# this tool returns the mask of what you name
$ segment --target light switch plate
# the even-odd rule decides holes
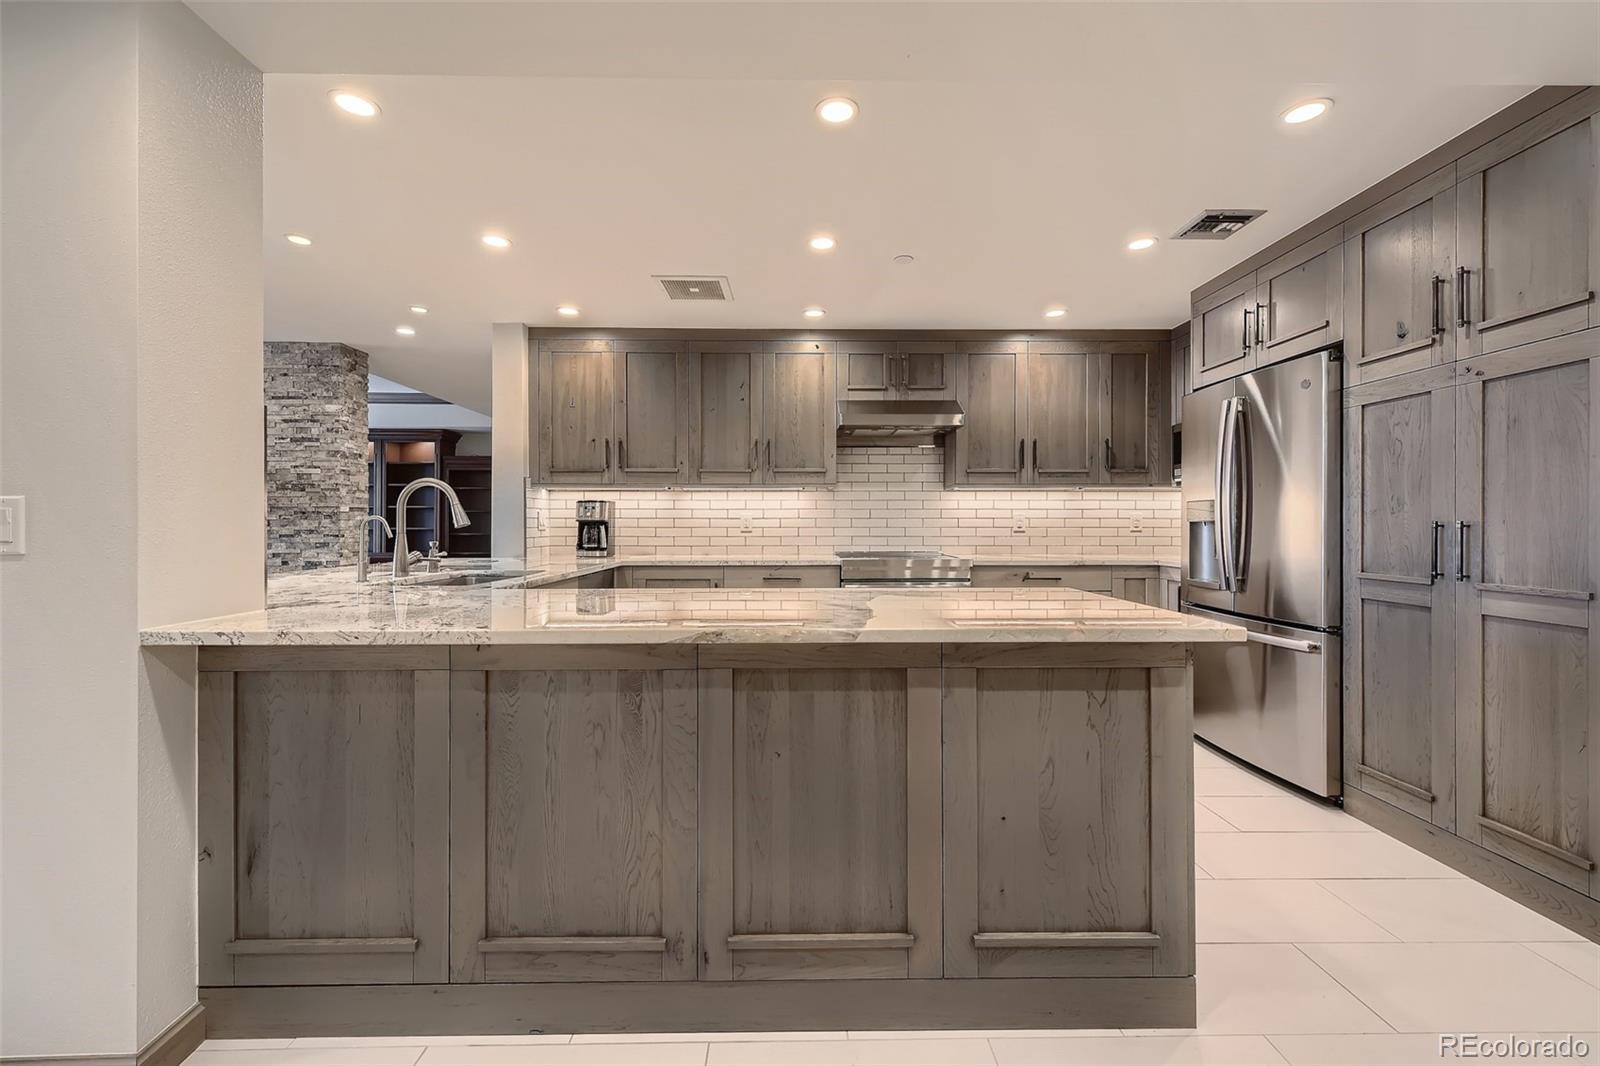
[[[0,500],[0,555],[24,555],[26,547],[26,515],[25,496],[2,496]]]

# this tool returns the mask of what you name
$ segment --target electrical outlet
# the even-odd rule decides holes
[[[1016,534],[1022,534],[1027,532],[1027,515],[1019,513],[1013,515],[1012,532]]]
[[[740,515],[740,532],[744,534],[749,534],[754,532],[753,517],[747,514]]]
[[[1129,523],[1129,533],[1134,534],[1138,534],[1143,532],[1143,527],[1142,516],[1136,512],[1130,516]]]

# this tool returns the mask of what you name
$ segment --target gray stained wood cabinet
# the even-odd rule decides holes
[[[1195,302],[1191,316],[1189,380],[1191,391],[1241,374],[1254,368],[1254,338],[1251,322],[1255,312],[1256,288],[1255,277],[1252,273]]]
[[[691,408],[689,433],[692,482],[713,485],[759,484],[763,474],[761,457],[765,364],[760,343],[727,341],[691,344],[689,363]]]
[[[1600,559],[1600,335],[1592,329],[1356,387],[1346,395],[1347,459],[1345,770],[1347,784],[1579,892],[1600,899],[1600,744],[1600,608],[1596,604]]]
[[[1252,322],[1254,347],[1253,369],[1322,348],[1343,339],[1343,283],[1341,231],[1334,228],[1256,270],[1255,312]]]
[[[1452,361],[1456,356],[1456,326],[1454,314],[1456,243],[1456,166],[1451,164],[1356,216],[1344,225],[1344,287],[1346,292],[1344,342],[1347,386]]]
[[[689,438],[694,483],[703,484],[753,484],[786,485],[826,484],[836,480],[834,355],[829,345],[818,342],[728,342],[693,343],[690,358],[690,394],[693,400]]]
[[[541,399],[538,423],[537,466],[540,481],[551,484],[672,484],[682,482],[688,443],[686,409],[688,383],[687,358],[678,342],[591,339],[541,342],[537,358],[538,395]]]
[[[200,649],[200,985],[466,984],[1193,975],[1189,656],[1182,645],[667,645],[210,648]]]
[[[966,414],[966,424],[946,447],[946,481],[951,486],[1061,486],[1103,484],[1159,484],[1171,480],[1169,346],[1160,342],[1029,341],[965,346],[955,357],[956,395]]]
[[[891,341],[881,342],[841,341],[836,344],[839,372],[839,399],[939,399],[951,397],[954,392],[954,375],[951,365],[955,345],[951,342],[931,341]]]
[[[1166,581],[1157,567],[1110,567],[1086,565],[1020,566],[984,564],[972,568],[973,587],[1015,587],[1072,588],[1153,606],[1172,608]]]
[[[836,481],[836,414],[832,397],[835,393],[835,361],[832,345],[816,341],[787,341],[772,343],[766,355],[766,394],[763,403],[764,456],[764,483],[772,485],[824,484]]]
[[[1456,199],[1458,215],[1457,315],[1460,358],[1478,355],[1600,325],[1594,293],[1600,286],[1600,180],[1597,176],[1595,113],[1600,107],[1593,94],[1585,94],[1513,130],[1458,161]]]
[[[294,648],[237,650],[223,647],[201,653],[198,702],[199,984],[207,985],[442,983],[448,976],[448,767],[450,703],[447,649],[362,649],[354,654],[309,654]]]

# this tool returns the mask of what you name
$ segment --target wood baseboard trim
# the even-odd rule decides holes
[[[1191,977],[963,979],[535,984],[202,988],[200,994],[207,1011],[206,1035],[225,1038],[439,1034],[486,1034],[901,1029],[1190,1027],[1195,1023],[1195,979]]]
[[[0,1062],[7,1066],[178,1066],[194,1052],[206,1036],[205,1007],[196,1003],[136,1053],[119,1055],[85,1054],[69,1054],[34,1056],[0,1056]]]
[[[1394,807],[1347,784],[1344,795],[1344,811],[1594,942],[1600,943],[1600,902]]]

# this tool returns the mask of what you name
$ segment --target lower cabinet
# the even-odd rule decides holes
[[[976,565],[972,569],[972,584],[976,587],[1016,587],[1073,588],[1138,603],[1177,610],[1177,578],[1166,579],[1157,567],[1115,567],[1062,565],[1029,567],[1028,566]]]
[[[207,649],[201,658],[198,700],[198,803],[199,985],[441,983],[448,977],[449,649],[413,647],[309,653],[297,648]]]

